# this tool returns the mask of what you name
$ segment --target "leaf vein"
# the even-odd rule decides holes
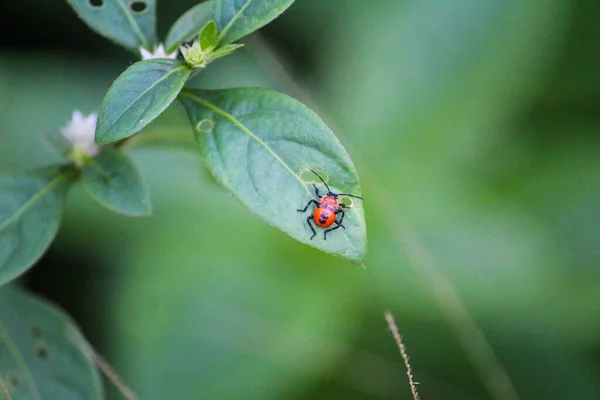
[[[196,95],[186,92],[182,92],[181,95],[189,98],[219,115],[229,120],[248,136],[259,144],[273,157],[302,185],[306,192],[310,194],[310,192],[300,177],[275,153],[264,141],[251,131],[235,117],[229,113],[206,100]]]
[[[153,49],[147,48],[148,44],[146,38],[141,29],[135,20],[129,12],[129,10],[122,0],[117,0],[117,3],[123,12],[127,20],[142,43],[142,47],[151,52]]]
[[[234,16],[225,27],[219,35],[216,42],[220,42],[225,35],[231,28],[233,25],[245,10],[250,4],[253,0],[248,0],[242,7]]]
[[[17,210],[18,211],[0,225],[0,232],[1,232],[12,223],[17,220],[32,207],[35,203],[46,195],[50,192],[63,180],[70,174],[70,170],[59,175],[49,182],[43,187]]]
[[[124,114],[136,103],[146,94],[156,86],[161,83],[167,78],[174,73],[178,72],[187,68],[184,64],[180,66],[175,68],[157,80],[151,85],[143,91],[126,106],[116,117],[112,122],[105,130],[107,130],[117,123],[118,120],[123,117]]]

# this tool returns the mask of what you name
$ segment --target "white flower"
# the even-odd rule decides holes
[[[60,129],[61,134],[69,141],[72,146],[72,152],[75,154],[83,153],[85,156],[92,157],[99,152],[99,148],[94,141],[97,118],[97,113],[92,113],[86,117],[78,110],[74,110],[71,121],[66,125]]]
[[[177,55],[176,51],[170,54],[167,54],[164,48],[163,44],[160,44],[154,51],[153,53],[146,50],[145,48],[141,47],[139,49],[143,60],[162,58],[175,59]]]

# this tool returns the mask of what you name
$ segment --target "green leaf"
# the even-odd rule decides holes
[[[87,352],[88,346],[81,333],[70,318],[54,306],[33,296],[13,284],[0,288],[0,376],[12,398],[18,400],[62,399],[81,400],[97,400],[105,398],[100,376]],[[0,391],[0,398],[4,399]]]
[[[199,35],[199,39],[201,47],[204,50],[210,47],[215,45],[217,41],[217,27],[215,21],[211,20],[203,27]]]
[[[294,0],[273,0],[269,1],[253,0],[216,0],[213,15],[213,19],[216,21],[219,33],[219,40],[221,44],[227,44],[237,40],[249,34],[267,24],[278,16],[292,4]]]
[[[214,0],[209,0],[196,5],[181,16],[172,26],[165,40],[165,47],[168,53],[174,52],[179,46],[181,42],[190,40],[195,37],[212,17],[212,13],[214,5]]]
[[[156,44],[156,0],[66,0],[82,20],[95,31],[139,55],[139,48],[142,47],[152,52]]]
[[[170,59],[152,59],[138,62],[127,69],[113,84],[106,95],[99,109],[95,140],[99,144],[105,144],[126,138],[136,133],[162,113],[172,102],[181,90],[192,70],[183,62]]]
[[[318,235],[310,241],[312,233],[306,221],[310,211],[303,213],[297,212],[311,199],[315,198],[312,186],[315,177],[308,173],[309,182],[303,182],[304,172],[311,168],[324,171],[332,191],[360,195],[360,187],[357,174],[348,154],[334,134],[315,113],[291,97],[269,90],[257,88],[242,88],[215,91],[193,90],[183,90],[180,98],[195,129],[197,141],[206,164],[216,178],[260,218],[287,233],[294,238],[326,252],[343,256],[355,262],[361,262],[366,252],[366,231],[362,202],[357,200],[352,208],[347,210],[344,222],[345,228],[329,233],[327,240],[323,240],[323,230],[317,227]],[[320,184],[321,195],[326,192],[324,185]]]
[[[15,175],[0,175],[0,285],[14,279],[23,273],[34,264],[47,248],[53,239],[59,227],[66,193],[72,181],[73,173],[70,169],[55,167],[49,167]]]
[[[82,184],[88,194],[102,205],[111,210],[129,216],[147,216],[151,214],[151,208],[148,188],[141,174],[131,159],[125,154],[120,151],[112,149],[104,149],[98,156],[90,160],[82,172]]]
[[[226,56],[230,54],[239,48],[244,47],[244,44],[229,44],[222,47],[221,47],[210,53],[209,57],[211,61],[211,62],[219,58]]]

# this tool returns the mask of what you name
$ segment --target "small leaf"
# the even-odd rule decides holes
[[[105,144],[129,137],[140,130],[163,112],[170,105],[182,88],[192,70],[184,62],[168,59],[152,59],[138,62],[127,69],[113,84],[106,95],[99,109],[95,140],[99,144]]]
[[[211,61],[211,62],[219,58],[226,56],[230,54],[239,48],[244,47],[244,44],[229,44],[222,47],[221,47],[210,53],[209,57]]]
[[[202,49],[207,49],[210,47],[215,45],[217,41],[217,27],[215,21],[211,20],[203,27],[199,35],[199,39]]]
[[[360,187],[357,174],[348,154],[333,133],[315,113],[299,102],[283,94],[261,88],[244,88],[213,91],[195,90],[183,90],[180,98],[196,131],[196,138],[205,162],[215,177],[251,210],[266,222],[277,227],[296,239],[326,252],[341,255],[355,262],[361,262],[366,252],[366,230],[362,202],[355,200],[353,208],[347,210],[344,222],[346,229],[339,229],[331,233],[323,241],[323,230],[317,227],[318,235],[310,241],[312,233],[306,222],[312,208],[303,213],[297,211],[305,206],[308,201],[315,198],[311,182],[303,182],[304,172],[312,168],[324,171],[328,177],[328,184],[334,192],[360,195]],[[327,191],[321,183],[321,194]]]
[[[82,175],[82,184],[87,193],[102,205],[111,210],[129,216],[146,216],[151,214],[151,208],[148,188],[141,174],[133,162],[125,153],[112,149],[104,149],[98,156],[90,160],[84,169]]]
[[[130,1],[120,0],[67,0],[76,13],[90,27],[100,34],[134,52],[139,55],[139,48],[142,47],[152,52],[156,44],[156,0],[134,0]]]
[[[72,182],[73,172],[69,168],[49,167],[15,175],[0,175],[0,285],[14,279],[23,273],[34,264],[45,251],[53,239],[59,227],[63,210],[65,195]]]
[[[97,400],[105,398],[100,376],[87,352],[87,343],[71,319],[54,306],[33,296],[14,285],[0,287],[0,376],[12,398],[16,400],[61,399],[84,400]],[[0,398],[4,400],[3,393],[0,389]]]
[[[165,46],[168,53],[175,52],[182,42],[190,40],[195,37],[212,17],[212,13],[214,5],[214,0],[209,0],[196,5],[181,16],[172,26],[165,40]]]
[[[239,39],[249,34],[270,22],[278,16],[292,4],[294,0],[273,0],[269,1],[253,0],[216,0],[214,9],[213,18],[216,21],[219,33],[219,41],[222,45],[230,43]]]

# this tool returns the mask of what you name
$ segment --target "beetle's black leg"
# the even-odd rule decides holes
[[[339,209],[338,210],[336,213],[337,214],[341,214],[341,218],[339,222],[336,219],[336,224],[344,229],[345,229],[345,226],[343,226],[343,220],[345,216],[345,212],[343,210]]]
[[[326,240],[326,235],[327,233],[335,230],[340,228],[342,226],[340,225],[337,226],[333,228],[328,229],[324,231],[324,240]]]
[[[319,191],[316,185],[314,183],[312,184],[315,191],[316,197],[320,198],[321,197],[319,193]]]
[[[313,234],[310,239],[311,240],[316,236],[316,232],[314,228],[311,223],[311,219],[313,218],[312,214],[311,216],[308,216],[306,220],[313,233]]]
[[[299,209],[296,211],[301,212],[305,212],[307,210],[311,203],[313,203],[317,205],[318,205],[318,202],[316,200],[312,199],[307,203],[307,204],[305,208],[303,209]]]

